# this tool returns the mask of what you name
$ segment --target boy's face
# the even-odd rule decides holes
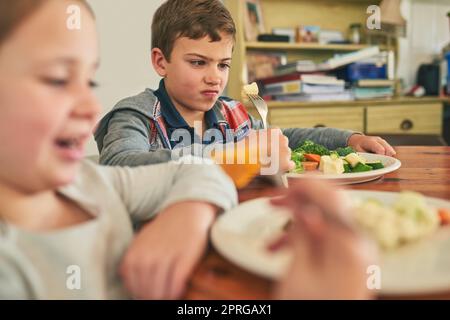
[[[211,109],[214,104],[223,91],[227,83],[228,79],[234,42],[232,36],[221,33],[221,41],[211,42],[209,37],[194,40],[186,37],[179,38],[175,41],[169,63],[163,56],[158,64],[154,65],[158,73],[165,78],[165,85],[169,95],[177,108],[182,111],[187,112],[205,112]]]
[[[84,146],[95,124],[100,108],[90,86],[97,66],[98,58],[98,48],[95,23],[90,13],[80,3],[81,15],[81,29],[72,30],[67,27],[67,7],[78,2],[54,0],[47,2],[20,25],[0,47],[0,187],[5,186],[29,193],[58,187],[72,181],[81,158],[84,152]]]

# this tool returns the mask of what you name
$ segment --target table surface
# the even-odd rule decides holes
[[[348,188],[360,190],[389,191],[414,190],[429,196],[446,199],[450,199],[450,147],[396,147],[397,157],[402,163],[401,168],[375,181],[347,186]],[[248,272],[233,264],[221,256],[211,245],[191,278],[185,298],[190,299],[271,299],[271,294],[274,282]],[[270,186],[261,179],[256,179],[253,183],[238,193],[240,202],[263,196],[280,194],[280,190]],[[380,297],[385,298],[450,299],[450,288],[449,291],[425,296],[410,296]]]

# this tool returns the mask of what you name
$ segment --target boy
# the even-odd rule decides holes
[[[162,78],[158,90],[147,89],[136,96],[127,98],[119,102],[101,121],[95,135],[102,164],[135,166],[170,161],[173,150],[181,146],[227,142],[245,141],[253,130],[263,130],[261,123],[250,116],[241,103],[224,97],[220,97],[227,83],[236,30],[231,16],[220,0],[168,0],[155,13],[152,25],[152,62],[155,69]],[[331,149],[349,145],[359,151],[367,151],[390,155],[396,154],[387,142],[378,137],[370,137],[350,131],[327,128],[317,128],[303,129],[297,128],[269,131],[279,142],[274,154],[278,156],[280,172],[292,169],[292,163],[289,158],[291,148],[295,148],[305,140],[310,139]],[[287,144],[282,133],[290,140]]]

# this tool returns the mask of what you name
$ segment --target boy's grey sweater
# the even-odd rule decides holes
[[[154,143],[150,143],[150,121],[154,121],[153,113],[157,98],[151,89],[147,89],[136,96],[126,98],[117,103],[115,107],[102,118],[94,135],[100,154],[100,163],[106,165],[136,166],[166,162],[172,159],[172,151],[164,147],[159,135]],[[353,131],[328,128],[290,128],[281,130],[289,139],[289,148],[294,149],[304,141],[309,139],[330,149],[346,146],[349,138],[354,133]],[[252,128],[257,130],[263,128],[262,122],[250,116]],[[218,117],[223,117],[220,112],[221,104],[219,100],[213,107]]]

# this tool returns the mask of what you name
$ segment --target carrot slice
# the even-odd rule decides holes
[[[316,154],[304,154],[305,159],[308,159],[306,160],[320,163],[321,159],[321,156]]]
[[[305,171],[312,171],[316,170],[319,164],[318,162],[306,161],[308,162],[302,162],[303,167]]]
[[[450,209],[443,208],[439,208],[441,209],[438,209],[439,218],[440,218],[441,225],[445,225],[450,224]]]

